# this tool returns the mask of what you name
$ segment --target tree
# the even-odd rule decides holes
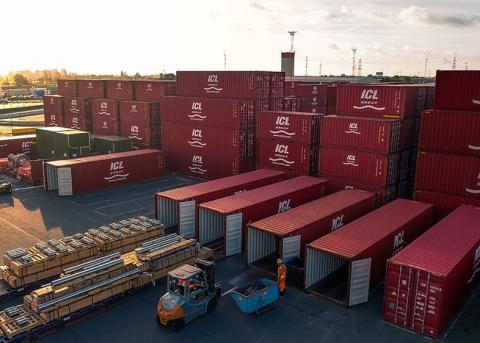
[[[28,84],[28,81],[26,77],[21,74],[18,73],[14,75],[14,81],[17,86],[25,85]]]
[[[134,78],[137,79],[141,78],[141,74],[137,72],[137,73],[134,74]]]

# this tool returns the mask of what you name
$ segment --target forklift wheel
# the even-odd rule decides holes
[[[207,313],[210,313],[214,311],[217,305],[217,298],[213,298],[208,302],[207,309]]]
[[[173,330],[173,331],[177,332],[182,329],[182,328],[184,325],[184,320],[182,319],[177,319],[172,321],[171,326]]]

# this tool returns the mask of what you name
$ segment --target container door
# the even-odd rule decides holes
[[[402,265],[392,264],[390,262],[387,266],[386,285],[385,289],[384,314],[384,318],[400,326],[408,327],[412,304],[412,295],[411,286],[415,277],[413,269]]]
[[[300,247],[301,235],[297,235],[295,236],[287,237],[283,239],[282,244],[282,258],[284,262],[287,262],[296,258],[300,258]]]
[[[184,235],[188,238],[195,238],[195,226],[196,218],[195,214],[196,204],[195,199],[190,201],[179,202],[179,234]]]
[[[64,168],[57,168],[58,182],[58,195],[61,196],[69,196],[73,195],[72,183],[71,168],[67,167],[62,167]]]
[[[241,253],[242,247],[242,213],[237,213],[235,214],[227,215],[226,218],[225,246],[225,255],[229,256]]]
[[[351,306],[358,304],[363,303],[368,301],[370,279],[371,263],[371,257],[366,259],[358,260],[351,262],[350,275],[349,300],[348,305]]]

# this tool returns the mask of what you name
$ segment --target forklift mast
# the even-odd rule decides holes
[[[215,289],[215,263],[216,262],[199,259],[194,263],[196,267],[201,269],[205,272],[207,281],[208,283],[208,288],[209,292],[213,292]]]

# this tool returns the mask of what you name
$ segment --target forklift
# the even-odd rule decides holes
[[[219,283],[215,284],[215,262],[199,259],[192,265],[187,264],[177,268],[169,272],[167,278],[167,293],[162,296],[157,305],[157,314],[156,318],[157,322],[163,326],[171,328],[175,331],[179,330],[186,324],[200,316],[214,311],[217,305],[217,301],[221,294],[221,287]]]

